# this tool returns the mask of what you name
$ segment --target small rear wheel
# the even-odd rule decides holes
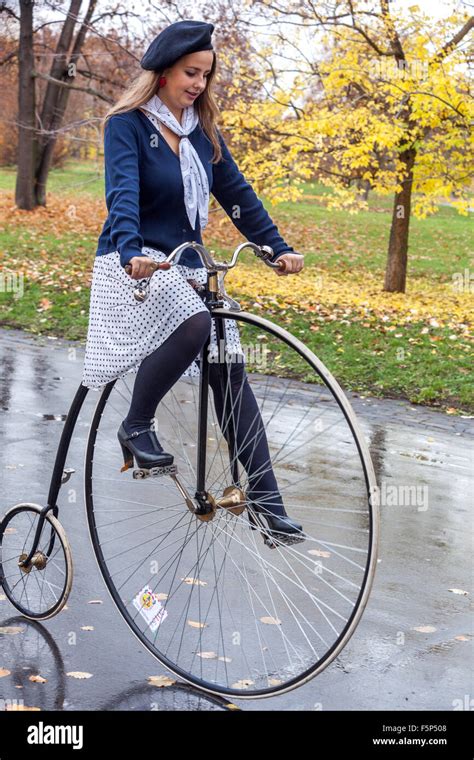
[[[46,514],[36,550],[28,565],[21,564],[29,555],[36,533],[42,509],[40,505],[32,503],[19,503],[6,512],[0,524],[0,582],[7,597],[18,611],[28,618],[36,620],[43,620],[55,616],[64,606],[71,590],[73,575],[73,569],[71,549],[63,527],[50,511]]]

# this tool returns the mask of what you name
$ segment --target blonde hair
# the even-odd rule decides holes
[[[138,108],[148,101],[159,90],[159,79],[163,72],[143,70],[132,81],[130,85],[120,97],[116,104],[111,107],[103,119],[103,129],[109,118],[115,114],[127,112]],[[213,52],[213,63],[207,81],[205,89],[194,102],[202,129],[213,144],[214,152],[210,163],[216,163],[222,159],[222,152],[216,128],[216,121],[219,114],[219,110],[213,96],[212,89],[212,81],[214,77],[216,68],[216,54]]]

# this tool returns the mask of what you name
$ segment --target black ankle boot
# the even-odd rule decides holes
[[[306,536],[303,530],[303,526],[288,516],[283,508],[284,514],[272,514],[271,509],[260,504],[252,500],[247,493],[248,504],[250,505],[249,514],[252,529],[257,529],[257,520],[250,510],[252,510],[267,521],[269,535],[276,540],[286,544],[298,543],[305,540]]]
[[[174,456],[164,451],[156,435],[151,426],[137,430],[131,433],[126,431],[122,422],[117,434],[121,446],[124,459],[124,465],[121,469],[122,472],[132,467],[135,459],[137,467],[147,469],[160,466],[168,466],[174,463]],[[140,449],[138,437],[147,435],[152,444],[152,451],[148,450]]]

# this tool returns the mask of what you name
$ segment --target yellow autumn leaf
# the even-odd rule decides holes
[[[207,585],[207,582],[191,577],[187,577],[185,578],[181,578],[182,581],[187,584],[192,585],[198,585],[203,586]]]
[[[166,687],[172,685],[177,682],[175,680],[169,677],[164,675],[158,676],[149,676],[148,679],[151,685],[158,687]]]
[[[207,627],[207,624],[196,621],[188,620],[187,622],[189,626],[196,628],[202,628]]]
[[[73,678],[78,679],[86,679],[91,678],[93,674],[86,672],[77,671],[73,671],[71,672],[67,672],[66,675]]]
[[[236,688],[245,689],[254,684],[254,683],[255,682],[250,679],[241,679],[233,684],[232,683],[233,688]]]

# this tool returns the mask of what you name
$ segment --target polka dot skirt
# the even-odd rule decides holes
[[[157,270],[151,277],[148,298],[142,302],[136,301],[132,293],[140,281],[129,276],[121,265],[119,251],[95,256],[91,287],[89,322],[85,353],[82,385],[96,389],[112,380],[137,371],[143,359],[161,345],[176,329],[180,324],[191,316],[208,308],[187,279],[195,279],[199,284],[207,281],[207,270],[204,266],[196,267],[174,264],[166,271]],[[234,320],[225,320],[227,354],[243,354],[238,328]],[[141,253],[162,262],[167,257],[163,252],[144,246]],[[215,325],[213,319],[209,355],[213,358],[217,357],[217,343]],[[193,361],[181,377],[199,376],[199,366]],[[224,302],[224,308],[230,307]]]

